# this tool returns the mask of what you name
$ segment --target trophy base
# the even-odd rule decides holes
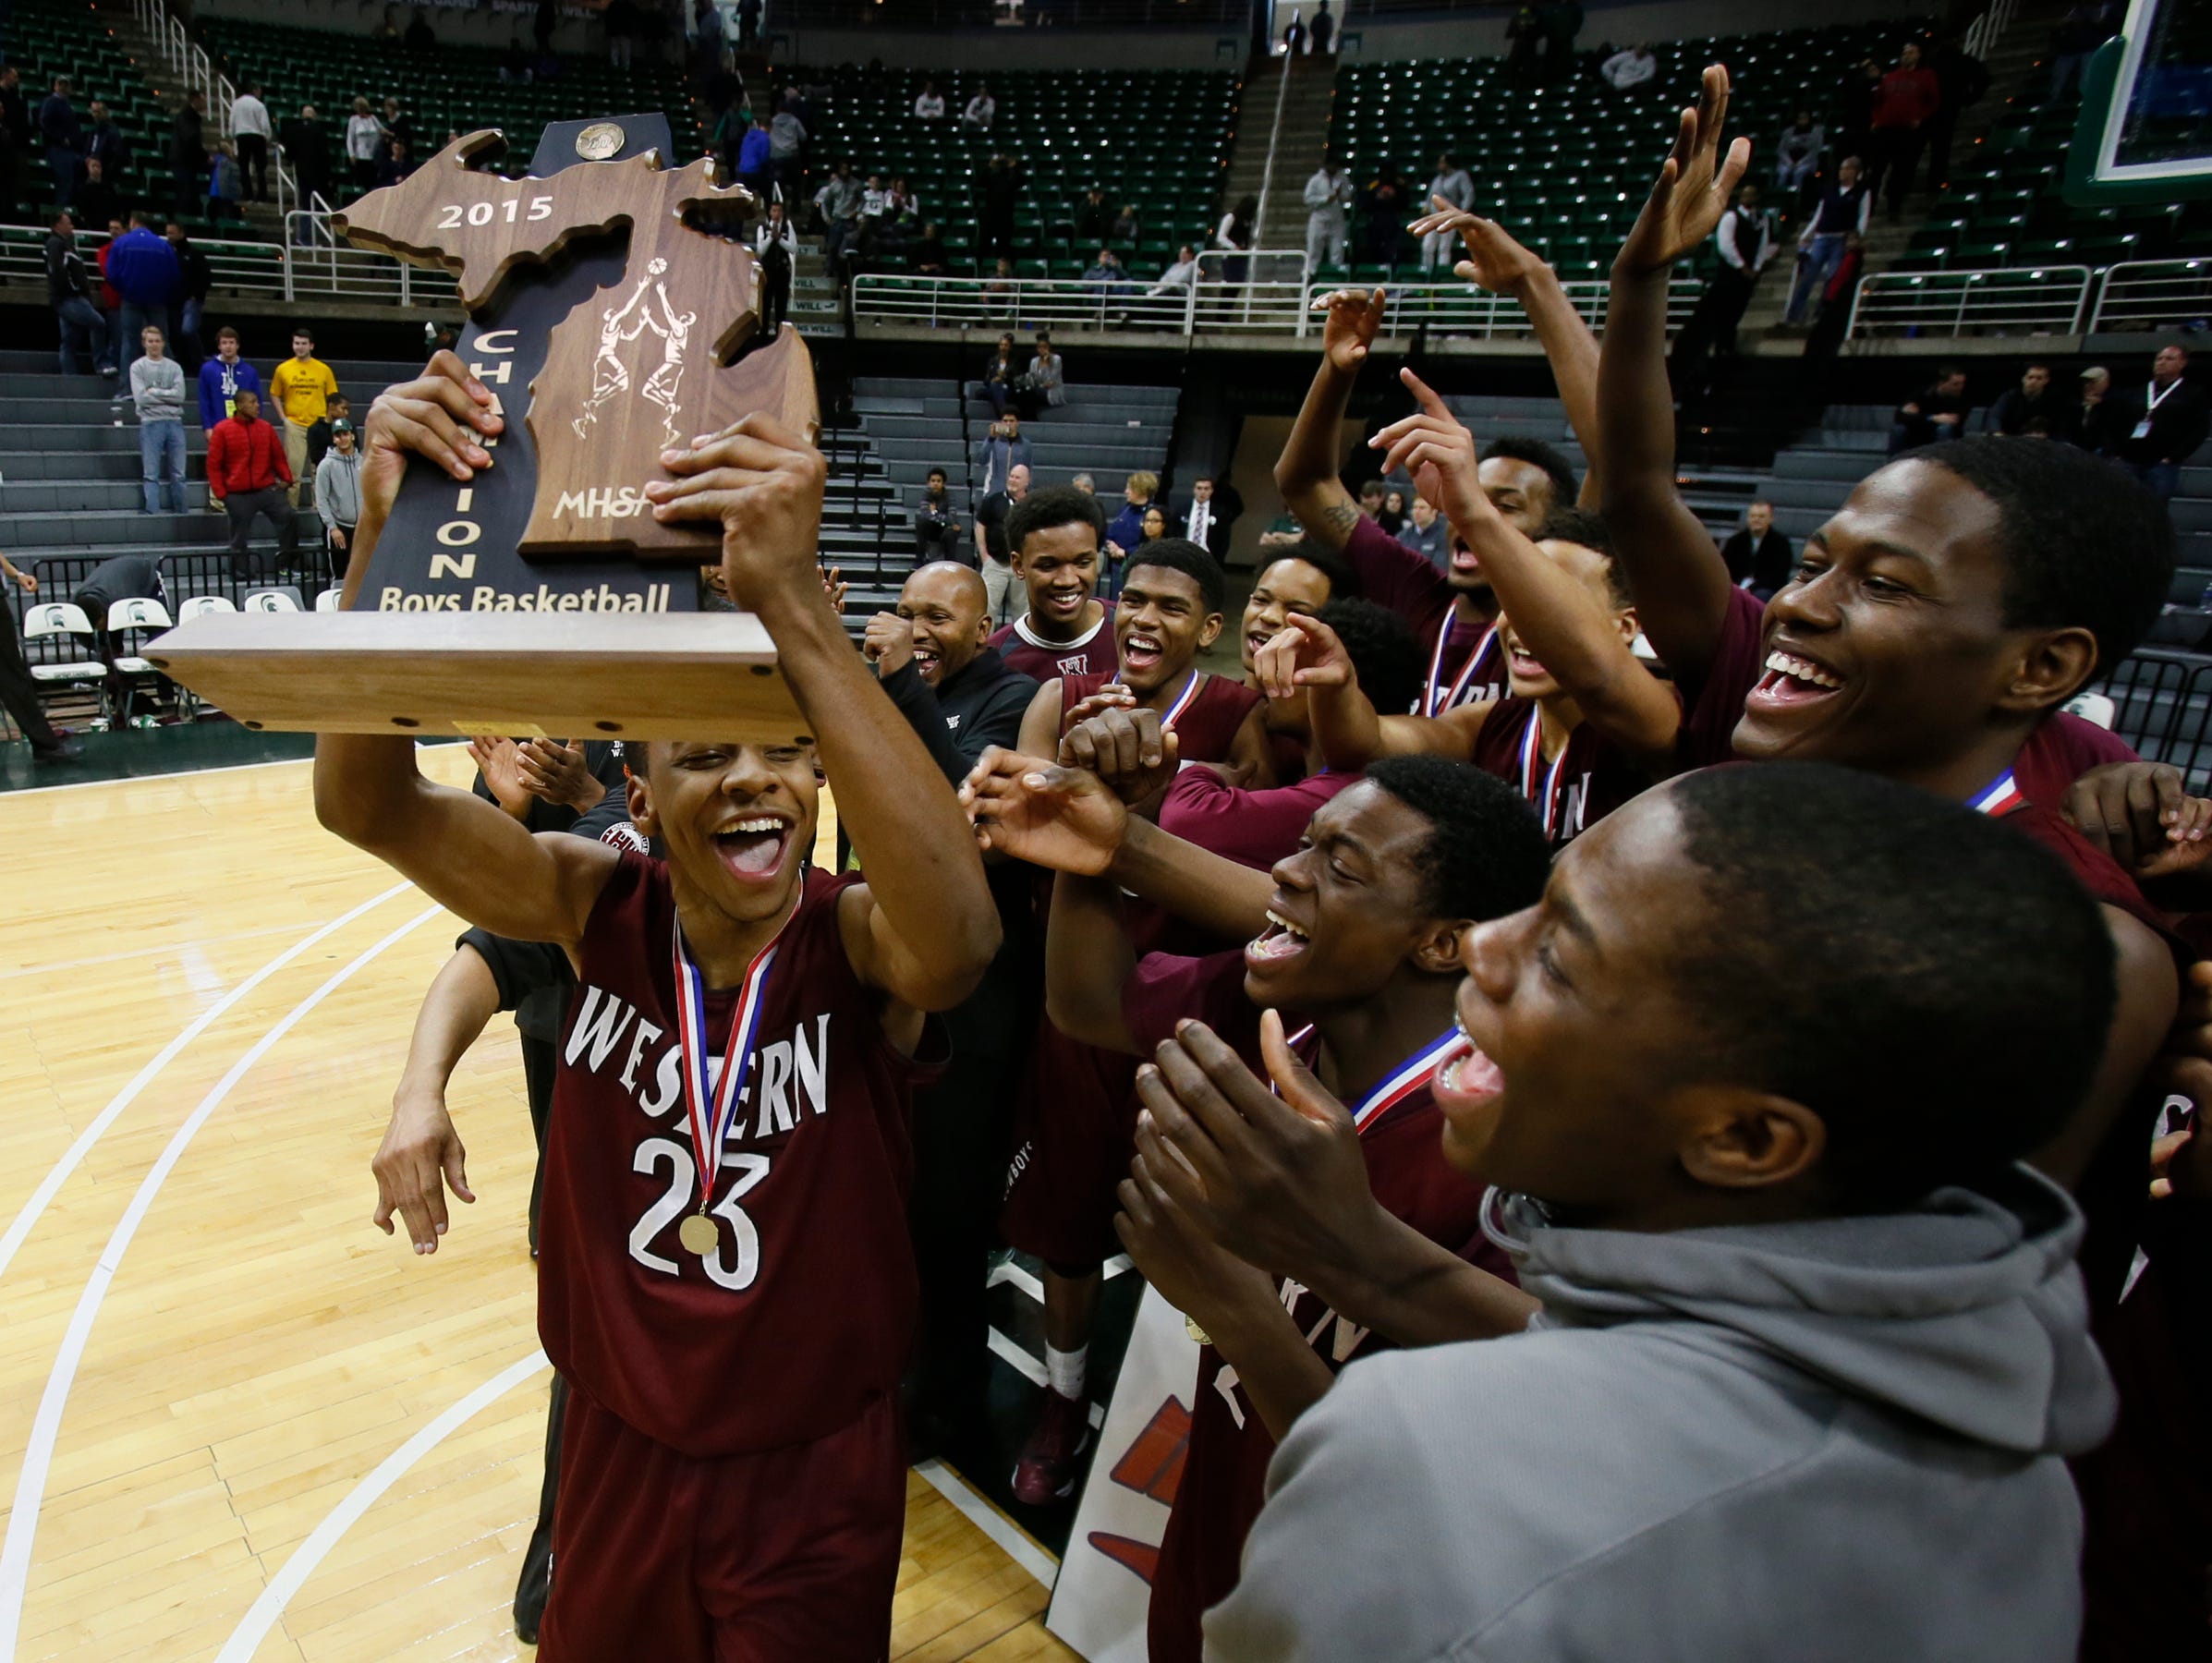
[[[786,745],[808,735],[807,723],[777,671],[774,643],[759,619],[746,613],[438,614],[359,612],[204,614],[162,635],[144,649],[148,662],[251,730],[450,736],[485,734],[562,738],[703,739]]]

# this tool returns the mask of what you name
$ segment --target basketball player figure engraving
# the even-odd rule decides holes
[[[766,625],[810,737],[787,745],[660,739],[637,748],[628,796],[634,823],[667,849],[665,862],[570,836],[534,837],[493,804],[421,778],[410,737],[322,734],[314,785],[320,819],[489,931],[562,945],[576,967],[547,1133],[540,1278],[540,1332],[572,1392],[560,1453],[553,1593],[539,1638],[547,1663],[875,1663],[886,1654],[903,1524],[905,1466],[896,1396],[916,1318],[917,1281],[905,1217],[910,1093],[942,1063],[942,1036],[928,1015],[965,998],[991,961],[1000,932],[979,857],[949,783],[845,636],[814,566],[825,465],[808,441],[772,416],[757,414],[663,453],[648,494],[656,523],[718,531],[727,591]],[[409,467],[468,478],[504,424],[469,366],[442,352],[417,381],[386,391],[368,417],[358,548],[372,548]],[[810,869],[820,759],[868,875]]]

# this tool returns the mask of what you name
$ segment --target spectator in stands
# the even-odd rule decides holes
[[[913,115],[917,120],[933,123],[943,120],[946,111],[945,100],[932,80],[925,79],[913,105]]]
[[[1746,506],[1744,525],[1727,539],[1720,551],[1732,581],[1764,600],[1769,597],[1788,581],[1793,564],[1793,553],[1788,537],[1774,528],[1772,504],[1763,499],[1754,501]]]
[[[267,517],[279,535],[281,564],[296,564],[299,533],[298,518],[283,488],[294,483],[283,445],[269,423],[260,419],[260,397],[250,390],[239,389],[233,401],[233,414],[214,426],[208,438],[207,472],[211,497],[229,516],[231,565],[234,576],[243,580],[258,575],[249,546],[251,528],[257,517]]]
[[[203,351],[201,332],[205,302],[212,285],[212,270],[204,254],[191,243],[181,223],[173,219],[166,224],[164,237],[178,259],[180,275],[174,336],[178,354],[188,369],[197,375]]]
[[[435,51],[436,38],[424,10],[417,8],[403,37],[404,48],[411,53],[425,54]]]
[[[1353,187],[1339,157],[1332,152],[1325,154],[1320,165],[1304,185],[1303,201],[1307,211],[1305,250],[1305,270],[1308,279],[1324,267],[1342,269],[1345,262],[1349,208]]]
[[[1472,177],[1452,152],[1440,153],[1428,188],[1428,205],[1439,211],[1443,202],[1461,212],[1473,211],[1475,194]],[[1462,243],[1454,230],[1447,228],[1428,233],[1422,239],[1421,268],[1425,274],[1440,267],[1450,272]]]
[[[995,119],[995,101],[984,84],[978,83],[976,91],[965,109],[961,118],[963,126],[988,132]]]
[[[106,225],[106,239],[95,251],[97,299],[107,327],[107,346],[103,362],[103,373],[115,373],[121,369],[120,314],[121,297],[107,277],[107,267],[116,240],[123,235],[125,227],[120,221],[111,219]],[[118,403],[128,395],[127,387],[116,397]]]
[[[1004,418],[1015,395],[1015,384],[1021,372],[1012,334],[1002,334],[979,382],[980,394],[991,403],[995,417]]]
[[[80,758],[82,748],[55,730],[46,718],[38,699],[38,684],[29,672],[13,610],[0,603],[0,703],[30,746],[34,762],[51,763]],[[4,554],[0,554],[0,579],[15,582],[26,596],[36,596],[41,583],[35,575],[18,569]]]
[[[765,110],[756,110],[737,145],[734,167],[739,183],[763,203],[771,200],[774,181],[772,161],[772,141],[769,115]]]
[[[1097,246],[1110,240],[1113,213],[1105,198],[1102,187],[1093,184],[1087,188],[1083,199],[1075,208],[1072,214],[1073,238],[1077,245]]]
[[[983,257],[1010,256],[1015,252],[1015,211],[1027,180],[1025,172],[1013,155],[1002,152],[992,156],[978,178],[979,252]]]
[[[1284,29],[1282,38],[1286,56],[1294,59],[1305,54],[1308,32],[1303,21],[1301,8],[1294,7],[1290,20]]]
[[[2069,413],[2052,384],[2049,365],[2037,360],[2027,365],[2019,385],[2003,393],[1985,414],[1985,431],[2014,437],[2024,434],[2031,419],[2042,420],[2048,432],[2062,436],[2069,431]]]
[[[340,419],[331,424],[331,448],[316,466],[312,499],[322,526],[333,577],[343,580],[348,569],[351,545],[360,513],[359,440],[350,421]]]
[[[182,367],[166,356],[164,330],[149,323],[140,330],[140,354],[129,366],[128,385],[140,428],[143,514],[183,513],[187,448],[182,421],[186,395]]]
[[[1987,92],[1991,75],[1981,60],[1967,52],[1957,30],[1948,30],[1939,35],[1928,64],[1938,81],[1939,101],[1936,112],[1926,126],[1926,183],[1931,193],[1948,184],[1951,148],[1959,116]]]
[[[1191,501],[1185,509],[1180,536],[1205,549],[1221,564],[1226,567],[1234,524],[1244,509],[1241,495],[1232,488],[1222,486],[1213,472],[1204,472],[1193,480]]]
[[[846,237],[857,235],[858,219],[867,187],[856,175],[850,159],[840,157],[813,196],[818,223],[829,243],[829,252],[833,259]]]
[[[1001,256],[996,261],[990,278],[983,285],[984,305],[987,315],[997,316],[1003,314],[1011,305],[1015,288],[1015,276],[1012,261]]]
[[[1397,485],[1386,485],[1383,491],[1382,502],[1374,516],[1375,521],[1386,535],[1395,539],[1405,521],[1409,492]]]
[[[230,141],[219,140],[211,152],[205,215],[212,222],[243,219],[243,212],[240,206],[242,184]]]
[[[781,199],[771,202],[766,215],[755,227],[755,253],[761,265],[761,327],[772,334],[788,316],[792,277],[799,249],[795,227],[791,224]]]
[[[1580,0],[1542,0],[1536,8],[1536,20],[1544,39],[1543,72],[1545,80],[1555,83],[1566,79],[1573,72],[1575,39],[1586,18]]]
[[[1003,489],[986,492],[975,510],[974,534],[988,599],[987,617],[995,630],[1002,623],[1010,623],[1026,611],[1027,596],[1015,573],[1006,541],[1006,520],[1013,507],[1027,496],[1032,470],[1025,463],[1008,468]]]
[[[1371,521],[1379,521],[1384,500],[1385,487],[1379,479],[1371,478],[1363,482],[1357,494],[1357,512],[1364,517]]]
[[[1605,59],[1599,67],[1599,78],[1614,93],[1624,93],[1651,82],[1657,75],[1658,66],[1656,57],[1647,44],[1640,44],[1621,50]]]
[[[2109,370],[2095,365],[2080,371],[2079,393],[2062,434],[2082,448],[2105,455],[2109,449],[2109,428],[2114,407],[2109,400],[2111,380]]]
[[[1193,246],[1186,243],[1179,247],[1176,260],[1164,269],[1161,277],[1147,292],[1148,297],[1160,298],[1186,292],[1198,281],[1199,270],[1197,252]]]
[[[85,156],[88,163],[96,160],[100,162],[109,181],[119,188],[128,177],[134,151],[128,137],[114,119],[108,105],[96,97],[90,103],[91,125],[85,131]]]
[[[771,167],[778,188],[787,203],[796,197],[808,136],[808,129],[799,114],[796,96],[786,96],[771,124]]]
[[[1048,334],[1040,328],[1035,337],[1033,357],[1017,384],[1025,418],[1034,416],[1043,409],[1064,406],[1067,397],[1064,378],[1064,366]]]
[[[1033,464],[1030,442],[1021,433],[1019,414],[1010,410],[989,426],[985,438],[978,442],[971,461],[981,480],[981,491],[986,494],[1003,489],[1015,467],[1029,468]]]
[[[1849,239],[1864,237],[1870,220],[1873,192],[1863,181],[1860,163],[1855,157],[1846,156],[1837,164],[1835,181],[1823,193],[1815,212],[1807,217],[1797,237],[1798,263],[1785,313],[1785,322],[1793,325],[1805,321],[1808,308],[1841,264]]]
[[[939,276],[947,274],[949,256],[936,222],[931,219],[922,222],[920,234],[907,248],[908,267],[918,274]]]
[[[1507,22],[1504,32],[1508,46],[1504,68],[1506,79],[1511,82],[1525,83],[1535,79],[1539,67],[1543,32],[1533,6],[1525,5],[1517,7]]]
[[[1321,0],[1310,28],[1311,49],[1314,55],[1324,56],[1331,53],[1335,30],[1335,19],[1330,10],[1330,0]]]
[[[405,144],[411,156],[418,149],[414,116],[404,112],[396,96],[386,96],[377,118],[384,140],[388,142],[395,140]]]
[[[1403,544],[1426,557],[1440,572],[1449,572],[1452,537],[1449,524],[1425,497],[1416,494],[1412,500],[1406,520],[1395,535]]]
[[[329,399],[338,393],[338,383],[329,366],[315,357],[312,334],[305,325],[295,325],[291,336],[292,356],[275,368],[268,385],[282,427],[281,437],[289,472],[295,482],[287,499],[297,506],[302,487],[309,492],[311,504],[312,482],[308,450],[308,431],[325,417]]]
[[[1713,237],[1718,261],[1690,318],[1677,336],[1673,351],[1676,389],[1685,400],[1699,400],[1710,391],[1710,363],[1714,354],[1732,358],[1738,349],[1737,329],[1757,282],[1776,251],[1769,217],[1760,206],[1758,186],[1748,181],[1738,187],[1733,205],[1722,216]]]
[[[1120,562],[1144,540],[1143,525],[1146,513],[1151,508],[1159,489],[1159,476],[1150,470],[1138,470],[1128,475],[1125,481],[1124,506],[1108,524],[1106,551],[1111,560]]]
[[[1169,536],[1169,523],[1165,509],[1156,503],[1146,509],[1141,522],[1137,547],[1164,539]]]
[[[332,200],[332,179],[329,136],[314,104],[303,104],[298,115],[281,124],[279,139],[286,161],[291,165],[298,185],[301,205],[310,205],[315,195]]]
[[[257,371],[240,358],[240,339],[235,328],[225,324],[216,334],[216,356],[202,364],[197,379],[198,402],[202,433],[208,433],[235,413],[237,398],[241,392],[253,392],[258,396],[262,385]]]
[[[957,511],[949,494],[947,474],[942,467],[929,469],[924,492],[915,515],[915,547],[918,564],[939,560],[959,561],[961,534]]]
[[[1089,472],[1080,472],[1072,476],[1070,482],[1072,488],[1082,492],[1088,495],[1096,495],[1096,485],[1094,477]]]
[[[1408,188],[1399,169],[1385,162],[1360,193],[1358,255],[1363,262],[1394,267],[1401,237],[1409,216]]]
[[[249,200],[268,201],[267,171],[270,140],[273,136],[273,124],[258,81],[249,80],[234,100],[229,114],[229,124]]]
[[[1793,193],[1784,201],[1794,201],[1816,176],[1825,142],[1825,131],[1806,108],[1799,107],[1790,126],[1784,128],[1778,140],[1774,182],[1777,189]]]
[[[55,77],[50,92],[38,108],[38,126],[46,161],[55,181],[55,199],[58,207],[69,208],[81,173],[84,142],[80,122],[71,102],[71,84],[67,77]]]
[[[1896,66],[1881,78],[1871,116],[1868,155],[1869,188],[1886,200],[1892,222],[1902,218],[1903,200],[1912,188],[1914,174],[1926,144],[1928,124],[1936,118],[1941,107],[1940,87],[1935,73],[1922,64],[1919,44],[1908,41],[1901,50]]]
[[[1305,533],[1302,526],[1294,515],[1286,511],[1277,516],[1260,535],[1258,541],[1262,550],[1272,550],[1294,547],[1305,540]]]
[[[2055,104],[2073,95],[2089,57],[2113,33],[2112,6],[2103,0],[2072,6],[2050,35],[2052,67],[2049,97]]]
[[[87,159],[83,164],[83,176],[75,189],[71,210],[73,218],[87,225],[99,226],[128,215],[128,206],[108,178],[104,165],[96,160]]]
[[[1136,287],[1112,248],[1099,247],[1092,264],[1082,273],[1081,282],[1100,297],[1111,298],[1136,293]]]
[[[1948,365],[1941,368],[1935,382],[1897,407],[1887,448],[1889,455],[1933,443],[1963,437],[1969,407],[1965,395],[1967,378],[1964,370]]]
[[[504,85],[528,85],[530,79],[529,60],[517,34],[511,34],[509,43],[501,55],[497,70],[498,80]]]
[[[377,168],[376,184],[387,188],[403,183],[414,171],[408,145],[405,140],[395,137],[387,141],[386,152]]]
[[[1241,285],[1246,282],[1249,272],[1248,251],[1254,247],[1257,235],[1258,205],[1257,195],[1247,194],[1239,200],[1218,224],[1214,237],[1214,248],[1228,253],[1221,265],[1221,280],[1228,285]]]
[[[2142,388],[2119,394],[2104,427],[2109,451],[2162,501],[2169,501],[2178,488],[2180,467],[2203,445],[2212,426],[2212,400],[2200,386],[2187,379],[2190,357],[2186,348],[2173,343],[2161,347],[2155,357],[2151,381]]]
[[[182,275],[176,254],[165,239],[152,229],[149,215],[141,212],[132,214],[128,231],[108,245],[104,272],[118,297],[117,325],[121,333],[116,339],[126,374],[140,350],[142,334],[149,328],[164,329],[180,293]]]
[[[738,30],[735,46],[740,54],[748,53],[753,49],[758,38],[763,8],[762,0],[737,0],[736,16]]]
[[[59,363],[63,374],[77,373],[77,343],[80,342],[98,373],[112,376],[118,372],[108,359],[108,324],[93,297],[92,280],[77,244],[74,222],[67,211],[55,214],[44,243],[43,259],[49,302],[55,315],[60,333]]]
[[[310,471],[318,467],[322,458],[332,448],[334,427],[340,420],[349,421],[350,403],[343,394],[334,394],[328,398],[324,417],[309,427],[307,442],[307,463]]]
[[[345,146],[356,191],[365,191],[375,187],[378,166],[385,146],[383,131],[366,97],[356,97],[346,128]]]
[[[1125,202],[1113,219],[1109,234],[1110,240],[1118,247],[1133,249],[1141,241],[1142,224],[1137,204]]]

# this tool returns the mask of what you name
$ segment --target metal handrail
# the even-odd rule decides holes
[[[168,9],[167,0],[132,0],[133,19],[159,47],[165,64],[182,79],[186,91],[199,91],[206,101],[220,138],[233,139],[229,115],[237,92],[228,78],[217,71],[209,55],[191,36],[185,21]],[[299,184],[286,164],[284,148],[273,132],[270,141],[270,167],[275,177],[276,210],[281,219],[300,198]]]
[[[1954,337],[1975,329],[1999,328],[2070,334],[2081,333],[2094,277],[2091,268],[2079,264],[1936,272],[1879,272],[1862,280],[1854,295],[1844,338],[1864,340],[1873,329],[1938,329]]]
[[[2092,334],[2108,323],[2169,324],[2212,319],[2212,259],[2173,259],[2119,262],[2105,270],[2087,327]]]
[[[1271,192],[1271,187],[1287,91],[1294,61],[1287,55],[1282,60],[1278,80],[1278,88],[1261,183],[1250,234],[1255,244],[1260,239]],[[1233,210],[1234,204],[1226,204],[1227,209]]]

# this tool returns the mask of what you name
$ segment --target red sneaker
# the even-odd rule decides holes
[[[1015,1497],[1027,1505],[1041,1506],[1067,1499],[1074,1489],[1079,1458],[1089,1446],[1092,1434],[1086,1401],[1070,1399],[1047,1387],[1040,1414],[1022,1451],[1011,1483]]]

